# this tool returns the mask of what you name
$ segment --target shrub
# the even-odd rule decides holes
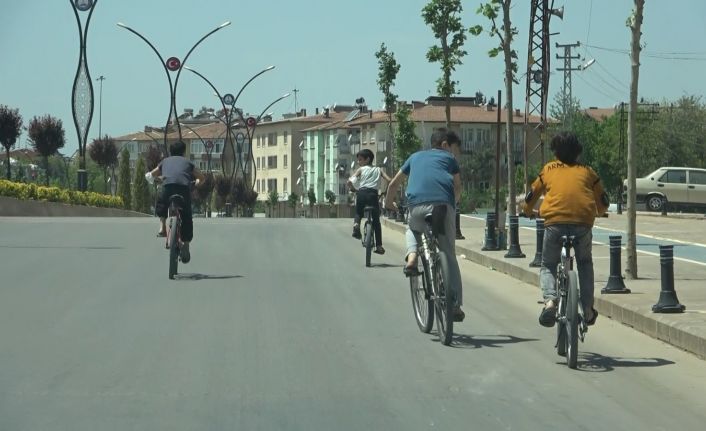
[[[34,200],[56,202],[77,205],[113,208],[123,208],[123,202],[120,197],[107,195],[91,192],[83,192],[67,190],[56,187],[44,187],[33,184],[20,183],[4,180],[0,180],[0,196],[10,197],[25,200]]]

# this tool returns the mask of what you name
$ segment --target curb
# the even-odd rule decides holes
[[[655,338],[696,355],[702,359],[706,359],[706,339],[701,335],[694,332],[688,322],[678,321],[672,318],[667,314],[656,314],[628,304],[621,304],[618,297],[613,295],[601,295],[599,289],[594,301],[594,306],[601,316],[610,318],[654,338]],[[457,255],[465,255],[465,259],[494,270],[502,272],[525,283],[532,285],[539,291],[539,274],[537,270],[520,267],[511,263],[507,259],[494,257],[457,245],[456,249]],[[390,220],[381,218],[384,226],[400,233],[405,233],[406,227]]]

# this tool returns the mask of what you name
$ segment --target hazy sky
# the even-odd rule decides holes
[[[169,91],[164,71],[151,49],[136,36],[115,25],[123,21],[150,39],[165,58],[172,56],[183,58],[189,48],[202,36],[228,19],[234,23],[213,35],[197,48],[186,64],[206,75],[224,93],[236,93],[247,79],[267,65],[276,65],[276,69],[261,76],[246,89],[238,104],[248,111],[258,113],[277,96],[298,88],[298,105],[308,110],[335,103],[352,104],[357,97],[364,97],[370,106],[379,110],[382,98],[376,84],[377,65],[374,53],[384,41],[402,66],[394,89],[403,100],[422,100],[435,93],[435,81],[439,74],[439,67],[426,61],[425,52],[435,41],[419,14],[427,0],[274,0],[270,1],[212,0],[204,1],[160,0],[99,0],[91,22],[88,41],[89,68],[94,79],[104,74],[102,132],[117,136],[141,129],[145,124],[163,125],[168,115]],[[78,58],[78,29],[68,0],[44,0],[22,1],[0,0],[0,103],[19,108],[26,124],[33,115],[52,114],[62,119],[67,133],[67,153],[78,147],[71,111],[71,91]],[[610,106],[629,97],[630,62],[626,54],[612,50],[629,50],[630,33],[625,23],[634,2],[627,0],[557,0],[554,7],[565,6],[564,20],[552,18],[552,44],[580,42],[584,45],[576,53],[597,60],[588,70],[573,74],[573,94],[586,106]],[[647,0],[643,33],[644,50],[639,95],[648,99],[673,99],[685,94],[704,95],[703,73],[706,68],[706,0]],[[489,96],[504,88],[502,58],[489,59],[486,51],[497,43],[486,35],[466,41],[467,56],[455,75],[463,95],[473,95],[478,89]],[[178,110],[219,105],[205,83],[186,70],[180,79],[177,97]],[[511,16],[519,32],[514,46],[520,57],[520,73],[525,72],[530,0],[515,0]],[[467,26],[487,23],[475,13],[480,1],[464,1],[463,23]],[[515,106],[524,109],[524,78],[514,89]],[[562,88],[563,75],[554,71],[550,83],[550,97]],[[272,109],[276,115],[294,110],[293,96]],[[89,138],[98,136],[98,87],[96,82],[96,108]],[[559,50],[552,49],[552,69],[561,66],[554,56]]]

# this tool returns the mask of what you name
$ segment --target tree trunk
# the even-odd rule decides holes
[[[49,187],[49,173],[48,156],[43,156],[44,161],[45,173],[45,186]]]
[[[6,158],[7,176],[7,180],[10,181],[11,179],[11,172],[10,155],[10,151],[9,147],[6,147]]]
[[[630,27],[632,35],[631,46],[631,69],[630,102],[628,117],[627,169],[628,173],[628,199],[627,254],[627,264],[626,271],[629,279],[638,279],[638,273],[636,247],[636,158],[636,119],[638,104],[638,84],[639,80],[641,27],[643,19],[644,0],[634,0],[635,8]]]
[[[104,174],[104,193],[106,194],[110,194],[110,192],[108,188],[108,168],[106,167],[103,168]]]
[[[512,215],[517,215],[516,206],[515,168],[514,157],[513,144],[512,140],[513,136],[513,95],[512,91],[513,81],[513,75],[511,49],[510,45],[512,36],[511,32],[510,7],[511,0],[506,0],[502,2],[504,33],[503,39],[504,41],[503,48],[505,63],[505,79],[507,107],[506,122],[507,169],[508,179],[508,195],[507,214]]]

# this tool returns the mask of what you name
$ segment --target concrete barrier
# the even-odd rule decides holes
[[[23,200],[7,197],[0,197],[0,216],[9,217],[27,216],[30,217],[130,217],[149,217],[150,215],[142,213],[112,208],[104,208],[76,205],[72,205],[54,202],[27,200]]]

